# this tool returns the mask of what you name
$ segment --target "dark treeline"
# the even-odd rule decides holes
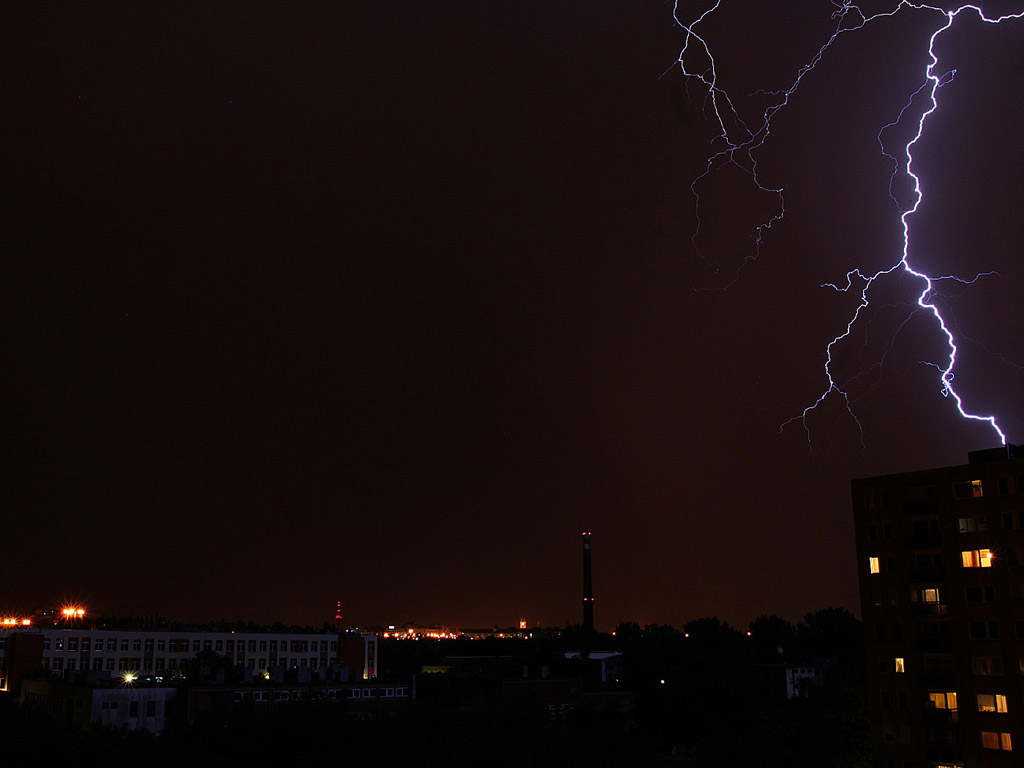
[[[684,765],[696,768],[785,766],[789,768],[859,768],[870,764],[862,632],[858,619],[843,609],[832,608],[810,613],[796,626],[775,616],[759,617],[742,632],[712,617],[690,622],[683,628],[620,622],[614,634],[588,635],[576,626],[557,639],[467,641],[381,641],[381,672],[383,678],[408,679],[417,674],[417,700],[406,709],[370,717],[355,716],[343,702],[300,702],[272,711],[237,711],[226,721],[172,726],[161,736],[103,728],[80,731],[38,712],[0,701],[0,741],[8,758],[42,756],[79,765],[215,766],[336,765],[360,760],[386,764],[523,766]],[[469,688],[482,694],[452,696],[452,688],[436,684],[446,673],[419,674],[424,665],[442,666],[452,656],[511,657],[524,674],[584,678],[583,690],[594,694],[561,719],[553,720],[546,708],[503,697],[500,685]],[[622,664],[604,684],[593,679],[593,665],[564,659],[566,650],[621,651]],[[785,663],[819,669],[817,678],[801,686],[799,697],[786,697]]]

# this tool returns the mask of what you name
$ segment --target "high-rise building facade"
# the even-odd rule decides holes
[[[1013,446],[971,453],[966,465],[854,480],[852,486],[861,600],[867,653],[869,694],[876,765],[880,768],[983,768],[1024,764],[1024,451]]]

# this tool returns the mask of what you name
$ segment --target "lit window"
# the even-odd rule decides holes
[[[911,590],[911,601],[915,603],[926,603],[937,604],[941,602],[941,598],[939,588],[924,588]]]
[[[982,498],[983,494],[982,480],[974,480],[972,481],[954,483],[954,495],[956,499]]]
[[[981,736],[982,747],[985,749],[1012,751],[1012,741],[1010,733],[1002,733],[998,732],[982,731]]]
[[[958,519],[959,533],[985,532],[987,528],[986,519],[984,516],[973,516],[971,517],[963,517]]]
[[[977,703],[978,711],[983,712],[991,712],[1008,713],[1007,702],[1007,696],[1000,694],[977,694]]]
[[[905,663],[903,657],[894,657],[894,668],[896,673],[905,673]]]
[[[934,692],[928,694],[931,707],[937,709],[957,710],[957,695],[955,691],[949,691],[947,692]]]
[[[880,571],[880,563],[878,557],[869,557],[869,569],[871,574],[878,574]]]
[[[985,568],[992,567],[993,555],[991,549],[981,549],[979,550],[968,550],[962,551],[962,563],[964,568]]]

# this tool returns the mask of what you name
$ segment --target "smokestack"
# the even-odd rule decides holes
[[[591,533],[587,531],[582,533],[583,541],[583,628],[586,633],[592,633],[594,629],[593,605],[594,601],[592,583],[591,549],[590,544]]]

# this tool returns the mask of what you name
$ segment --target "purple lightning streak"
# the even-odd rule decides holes
[[[954,80],[956,69],[939,73],[935,43],[964,11],[976,13],[980,21],[993,24],[1024,17],[1024,11],[988,18],[979,5],[965,4],[949,10],[926,4],[901,0],[890,10],[869,15],[847,0],[834,3],[833,31],[785,89],[756,93],[772,100],[755,124],[745,123],[729,94],[719,86],[717,68],[708,43],[696,29],[723,4],[718,0],[689,24],[680,19],[680,0],[676,0],[672,17],[685,33],[684,45],[672,69],[678,67],[689,86],[694,82],[705,91],[703,110],[714,126],[710,152],[702,172],[689,184],[694,200],[696,224],[692,240],[696,254],[714,271],[718,266],[703,255],[697,242],[701,232],[701,186],[714,172],[729,166],[744,172],[759,191],[775,196],[777,209],[753,229],[753,253],[744,258],[727,288],[737,281],[742,268],[757,258],[765,233],[785,216],[783,188],[767,184],[759,173],[756,154],[770,137],[773,117],[787,106],[808,73],[812,72],[839,36],[859,30],[871,22],[891,17],[907,9],[931,12],[942,16],[942,24],[928,37],[928,62],[921,85],[912,93],[896,119],[881,128],[877,136],[882,153],[894,165],[889,181],[889,194],[899,209],[903,236],[900,258],[894,264],[869,275],[856,268],[846,273],[844,285],[831,284],[821,285],[843,293],[859,292],[859,301],[844,329],[826,345],[824,371],[828,385],[819,397],[799,414],[780,425],[780,431],[795,421],[801,421],[810,443],[809,415],[829,398],[838,397],[860,431],[862,448],[864,444],[864,429],[852,406],[848,383],[837,382],[833,372],[833,351],[850,337],[870,302],[869,294],[875,282],[887,276],[909,276],[923,284],[914,308],[892,335],[877,367],[883,364],[894,340],[914,314],[930,313],[949,349],[945,362],[920,361],[938,370],[942,395],[953,400],[957,410],[964,419],[988,423],[1004,445],[1007,439],[994,416],[969,412],[953,384],[958,350],[955,337],[934,299],[939,281],[955,281],[968,285],[995,272],[984,272],[967,279],[952,275],[932,276],[911,265],[911,219],[924,199],[919,177],[913,171],[913,149],[924,133],[927,120],[938,108],[938,90]],[[882,134],[903,124],[917,108],[921,110],[912,138],[901,146],[898,158],[886,151]],[[912,185],[910,204],[903,207],[892,189],[902,173]]]

